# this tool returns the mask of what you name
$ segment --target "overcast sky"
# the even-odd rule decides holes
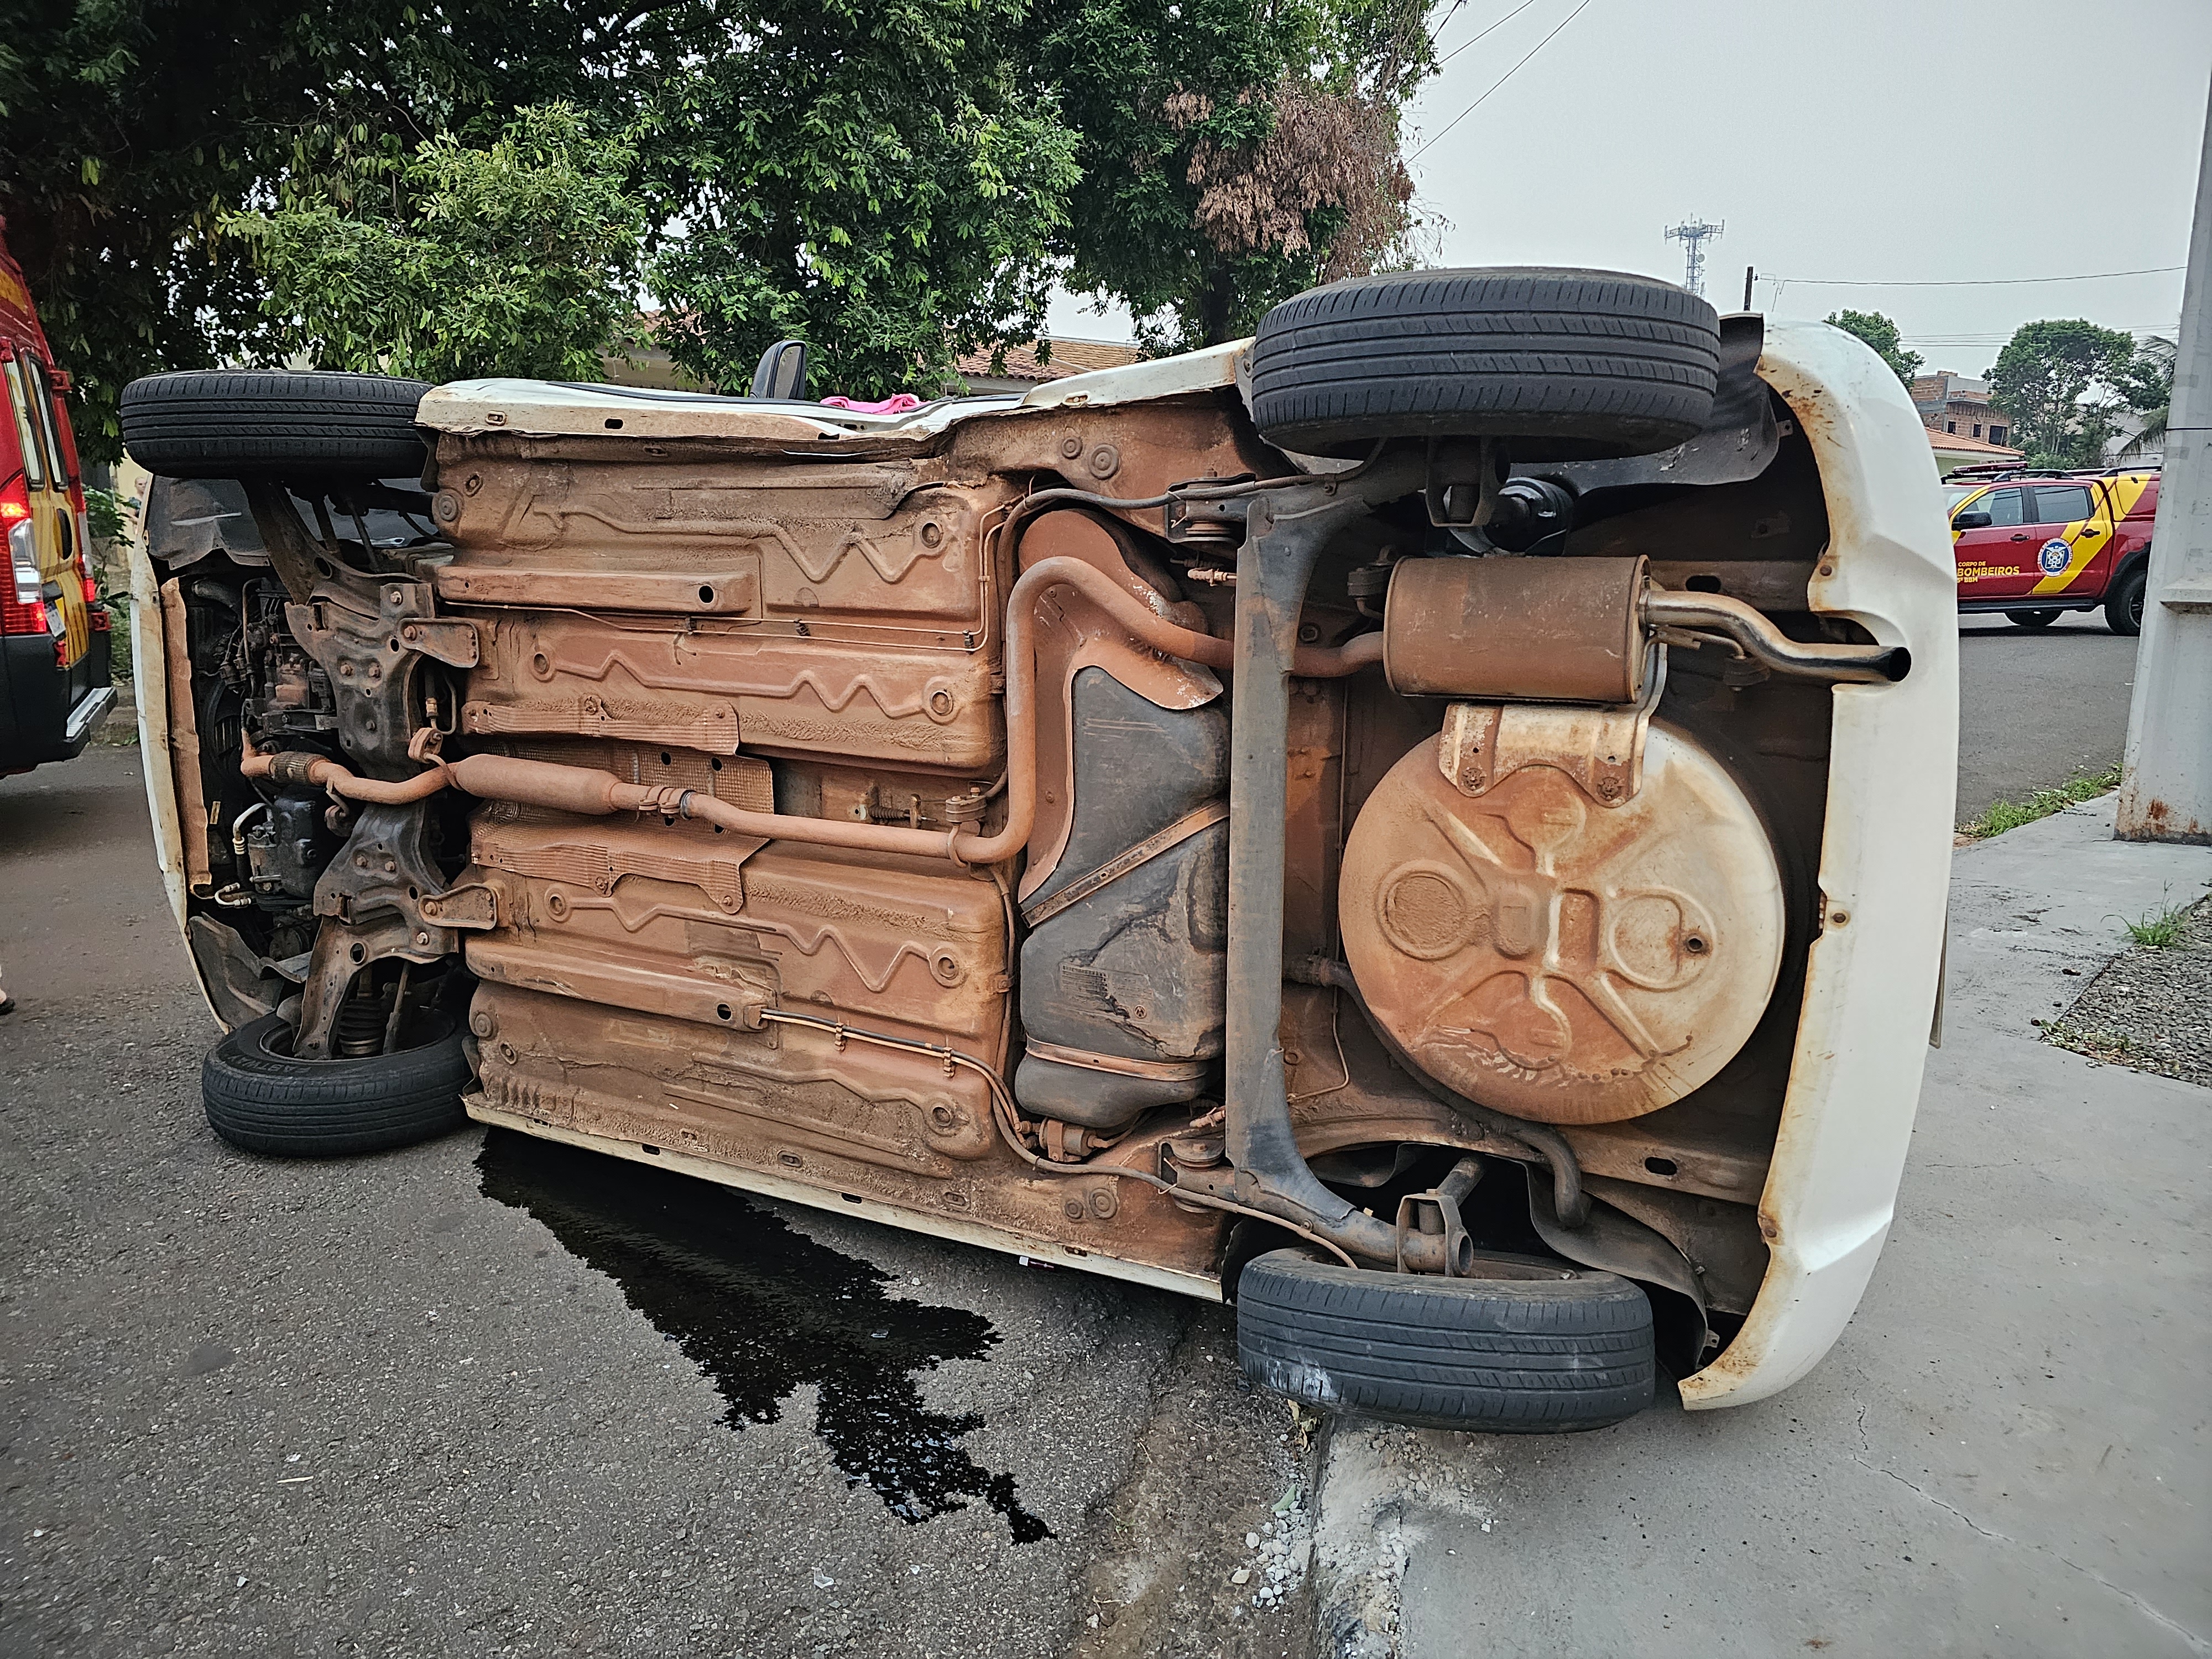
[[[1707,243],[1708,295],[1724,312],[1740,307],[1746,265],[1759,270],[1753,308],[1779,316],[1818,318],[1843,307],[1893,317],[1929,366],[1978,375],[2021,321],[2082,315],[2107,326],[2171,333],[2179,314],[2182,272],[2014,287],[1879,287],[1862,284],[2054,276],[2180,265],[2185,258],[2212,68],[2212,3],[2205,0],[1448,0],[1432,13],[1440,53],[1458,51],[1408,110],[1407,145],[1424,211],[1439,219],[1442,264],[1583,264],[1683,278],[1682,249],[1662,231],[1690,218],[1726,223],[1726,234]],[[1064,297],[1052,313],[1055,332],[1079,337],[1127,338],[1127,322]]]

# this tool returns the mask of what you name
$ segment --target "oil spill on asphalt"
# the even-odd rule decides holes
[[[803,1382],[818,1385],[816,1429],[851,1485],[867,1484],[900,1519],[916,1523],[980,1498],[1006,1517],[1016,1543],[1054,1536],[1047,1522],[1019,1504],[1012,1474],[985,1472],[958,1443],[982,1418],[930,1413],[923,1405],[913,1377],[949,1358],[983,1358],[1000,1339],[980,1314],[886,1296],[891,1275],[817,1243],[725,1187],[497,1128],[489,1131],[477,1164],[483,1193],[542,1222],[572,1255],[615,1280],[629,1303],[703,1370],[728,1403],[724,1419],[734,1428],[778,1420],[782,1400]]]

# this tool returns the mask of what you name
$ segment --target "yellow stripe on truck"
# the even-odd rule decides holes
[[[2118,522],[2148,485],[2145,478],[2131,477],[2111,481],[2108,486],[2090,485],[2101,507],[2091,518],[2069,524],[2062,535],[2069,551],[2069,562],[2063,569],[2044,576],[2030,592],[2034,595],[2057,594],[2067,589],[2105,548],[2112,544]],[[2092,525],[2100,526],[2100,534],[2083,539],[2080,532]]]

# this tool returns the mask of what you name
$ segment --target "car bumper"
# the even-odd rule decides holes
[[[81,752],[115,701],[109,680],[109,634],[94,632],[83,662],[75,669],[57,667],[53,639],[43,634],[0,637],[0,774],[73,758]]]
[[[1685,1407],[1700,1409],[1747,1403],[1776,1394],[1812,1370],[1839,1336],[1863,1295],[1887,1237],[1910,1142],[1937,996],[1950,865],[1958,726],[1956,589],[1950,538],[1925,434],[1899,383],[1871,350],[1832,327],[1770,323],[1759,373],[1781,395],[1813,442],[1830,514],[1830,546],[1809,592],[1815,611],[1853,619],[1883,644],[1903,644],[1913,653],[1911,672],[1895,685],[1840,685],[1833,690],[1829,789],[1819,877],[1824,917],[1812,947],[1783,1116],[1759,1211],[1771,1258],[1753,1310],[1729,1348],[1680,1385]]]

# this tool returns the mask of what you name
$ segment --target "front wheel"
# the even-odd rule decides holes
[[[2132,637],[2141,633],[2147,586],[2147,562],[2139,562],[2121,576],[2108,595],[2104,609],[2107,627],[2114,635]]]
[[[120,404],[121,434],[130,455],[153,473],[179,478],[351,477],[384,478],[418,475],[425,466],[425,445],[414,423],[416,407],[431,386],[421,380],[348,372],[210,370],[173,372],[144,377],[126,386]]]
[[[203,1098],[210,1124],[223,1139],[245,1150],[277,1157],[311,1158],[345,1156],[407,1146],[457,1128],[466,1121],[459,1097],[472,1079],[460,1030],[448,1015],[430,1016],[415,1046],[396,1053],[361,1058],[309,1061],[291,1054],[292,1025],[280,1014],[270,1015],[234,1030],[206,1056],[203,1067]]]

